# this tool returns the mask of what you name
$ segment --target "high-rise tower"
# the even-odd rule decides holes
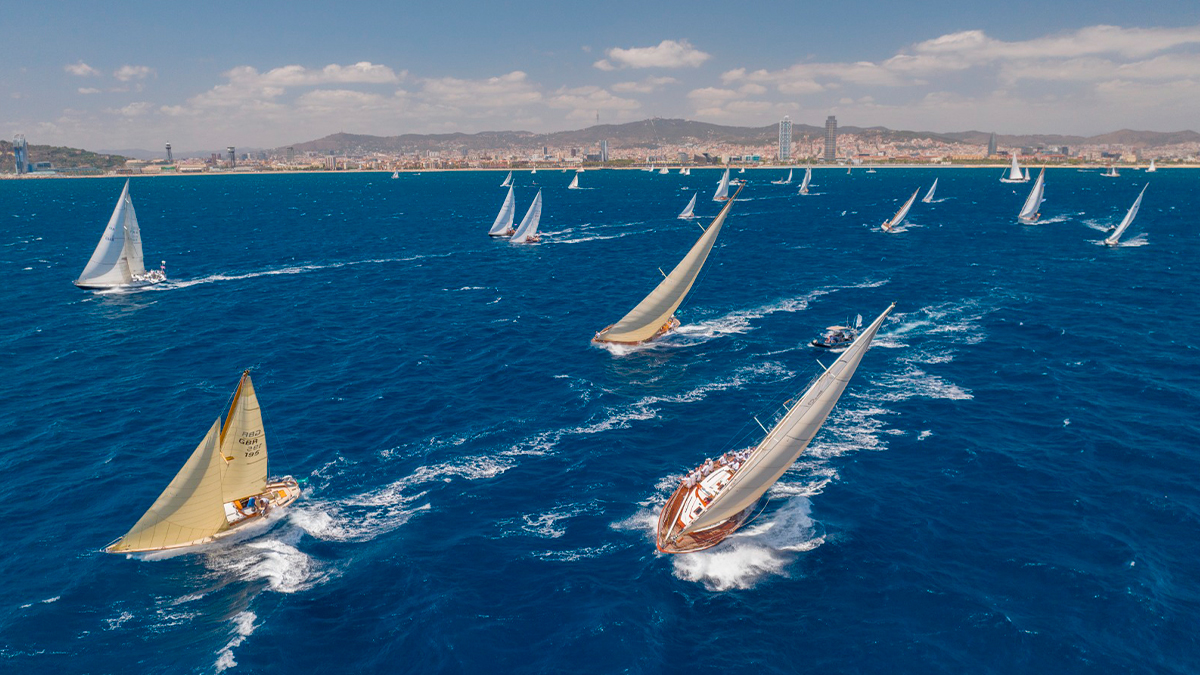
[[[780,162],[787,162],[791,160],[791,141],[792,123],[789,116],[785,116],[779,123],[778,136],[778,158]]]
[[[235,146],[228,146],[227,150],[229,158],[229,165],[231,169],[235,167]]]
[[[824,154],[823,159],[827,162],[832,162],[836,161],[837,130],[837,121],[835,116],[831,115],[827,117],[825,125]]]
[[[31,170],[28,153],[28,146],[26,140],[23,135],[18,134],[14,137],[13,144],[13,148],[15,160],[16,172],[19,175],[27,173]]]
[[[166,156],[167,164],[169,165],[174,163],[173,158],[172,151],[172,147],[169,142],[165,144]]]
[[[997,153],[996,140],[996,134],[993,132],[990,136],[987,148],[987,156],[993,156]]]

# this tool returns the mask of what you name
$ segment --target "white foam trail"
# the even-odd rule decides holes
[[[244,581],[265,581],[269,590],[281,593],[293,593],[310,588],[323,580],[328,576],[313,559],[295,547],[303,532],[294,528],[287,528],[276,536],[260,538],[233,546],[226,546],[206,552],[204,564],[214,571],[224,574],[231,574]]]
[[[543,560],[561,562],[574,562],[582,560],[595,558],[618,549],[617,546],[611,543],[607,543],[597,547],[587,547],[565,551],[546,551],[534,554],[538,558]]]
[[[362,265],[407,262],[425,258],[449,256],[448,254],[421,255],[399,258],[386,258],[316,264],[305,264],[238,274],[216,274],[196,279],[169,279],[163,283],[132,289],[115,289],[120,292],[167,291],[181,289],[203,284],[240,280],[268,276],[301,274],[316,271]]]
[[[232,650],[242,644],[256,629],[255,621],[257,617],[253,612],[243,611],[233,617],[233,636],[227,644],[218,652],[216,661],[214,665],[216,672],[220,673],[237,665],[233,655]]]
[[[892,402],[905,400],[916,397],[921,397],[937,399],[965,400],[974,398],[970,391],[958,386],[939,376],[933,375],[915,367],[910,367],[901,373],[884,376],[878,383],[888,390],[877,395],[877,400]]]

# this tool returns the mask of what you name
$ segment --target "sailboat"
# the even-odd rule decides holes
[[[937,185],[938,180],[937,177],[931,187],[927,193],[922,199],[922,203],[932,203]]]
[[[745,167],[741,167],[738,173],[740,174],[744,174],[745,172]]]
[[[688,175],[688,172],[686,167],[681,167],[679,170],[679,175]]]
[[[488,234],[493,237],[507,237],[513,235],[515,231],[512,226],[514,221],[515,211],[515,200],[513,187],[510,185],[507,194],[500,211],[497,216]]]
[[[809,187],[812,174],[811,167],[806,167],[804,176],[801,182],[799,189],[798,194],[803,195],[809,195]]]
[[[603,329],[594,336],[593,341],[623,344],[637,344],[649,341],[678,327],[680,323],[674,313],[686,297],[704,265],[738,193],[734,193],[734,199],[729,199],[716,217],[676,267],[642,300],[618,322]]]
[[[391,177],[393,179],[399,179],[399,175],[398,171],[394,171]]]
[[[849,165],[847,168],[847,175],[851,175],[852,169],[851,165],[850,167]]]
[[[568,189],[580,189],[579,184],[579,175],[577,172],[568,186]]]
[[[1031,178],[1031,172],[1030,170],[1027,166],[1024,170],[1024,181],[1027,182],[1032,179]]]
[[[585,169],[581,167],[575,169],[575,173],[584,173],[585,171]]]
[[[877,173],[876,169],[873,167],[869,167],[866,173],[871,174]]]
[[[658,173],[661,175],[665,175],[669,174],[669,168],[665,166],[660,168]]]
[[[904,220],[908,213],[919,192],[919,187],[890,220],[883,222],[882,229],[886,232],[890,232]]]
[[[509,241],[515,243],[532,243],[540,241],[540,236],[537,231],[540,220],[542,208],[542,195],[541,190],[539,190],[523,219]]]
[[[1157,170],[1155,163],[1156,162],[1152,159],[1147,169],[1146,168],[1146,172],[1156,172]]]
[[[1034,224],[1040,216],[1039,210],[1040,206],[1044,200],[1044,167],[1043,167],[1022,208],[1018,216],[1018,220],[1024,224]]]
[[[511,171],[510,171],[505,179],[500,186],[503,187],[511,187],[513,183],[513,175]]]
[[[683,211],[678,216],[679,219],[691,219],[696,217],[694,211],[698,195],[698,194],[693,194],[693,196]]]
[[[793,177],[793,172],[790,168],[787,178],[770,182],[773,184],[780,185],[784,185],[791,184]]]
[[[292,503],[300,496],[300,488],[295,478],[268,479],[268,459],[265,432],[258,400],[248,371],[243,373],[224,423],[219,416],[183,466],[156,500],[128,532],[103,550],[110,553],[134,553],[178,549],[207,543],[226,537],[244,526],[268,519],[274,511]]]
[[[1115,165],[1110,164],[1107,171],[1101,175],[1104,177],[1119,177],[1119,174],[1115,166]]]
[[[147,271],[144,266],[142,243],[135,211],[129,192],[129,181],[127,180],[109,221],[91,257],[78,279],[73,282],[79,288],[89,290],[142,287],[165,281],[165,261],[160,269]]]
[[[728,195],[730,180],[730,173],[729,169],[726,169],[718,184],[716,191],[713,197],[713,201],[723,201],[728,199]]]
[[[1142,188],[1142,190],[1133,204],[1128,211],[1124,218],[1111,235],[1103,241],[1105,244],[1111,246],[1117,245],[1120,237],[1130,225],[1138,213],[1143,196],[1148,184]]]
[[[1015,183],[1024,182],[1028,180],[1026,176],[1022,171],[1019,165],[1016,152],[1013,152],[1011,156],[1011,166],[1008,175],[999,179],[1005,183]]]
[[[758,445],[740,451],[727,453],[718,460],[706,460],[701,466],[687,474],[660,512],[656,529],[656,547],[660,552],[674,554],[695,552],[713,547],[735,532],[747,521],[756,503],[796,461],[818,432],[848,384],[881,325],[894,308],[893,303],[808,387]]]

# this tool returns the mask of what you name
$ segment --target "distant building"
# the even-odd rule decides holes
[[[600,160],[598,161],[605,162],[609,162],[609,155],[608,140],[601,140],[599,150]]]
[[[171,143],[166,143],[165,146],[166,154],[166,158],[167,164],[173,164],[174,160],[173,161],[172,148]]]
[[[824,153],[824,161],[828,162],[832,162],[836,161],[837,130],[837,121],[835,116],[831,115],[827,117],[825,128]]]
[[[228,146],[227,151],[228,151],[229,163],[230,168],[234,168],[236,164],[235,146]]]
[[[996,155],[997,151],[996,142],[996,134],[993,132],[990,137],[988,144],[987,151],[987,156],[992,156]]]
[[[13,143],[13,147],[15,162],[16,174],[22,175],[30,172],[32,168],[29,161],[27,142],[23,135],[15,135]]]
[[[792,123],[789,116],[785,116],[779,123],[778,136],[778,158],[780,162],[787,162],[791,160],[791,141]]]

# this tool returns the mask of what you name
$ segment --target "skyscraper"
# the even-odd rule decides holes
[[[609,157],[608,140],[600,140],[600,162],[609,162]]]
[[[778,158],[780,162],[786,162],[791,160],[791,139],[792,123],[789,116],[785,116],[779,123],[778,138]]]
[[[235,167],[235,146],[228,146],[229,165],[231,169]]]
[[[13,148],[17,175],[21,175],[29,172],[31,168],[28,155],[28,148],[26,140],[23,135],[15,135],[13,143]]]
[[[987,148],[987,156],[993,156],[997,153],[996,142],[996,134],[993,132],[990,136]]]
[[[837,121],[835,116],[831,115],[827,117],[825,128],[824,153],[824,161],[833,163],[836,159],[837,131]]]

